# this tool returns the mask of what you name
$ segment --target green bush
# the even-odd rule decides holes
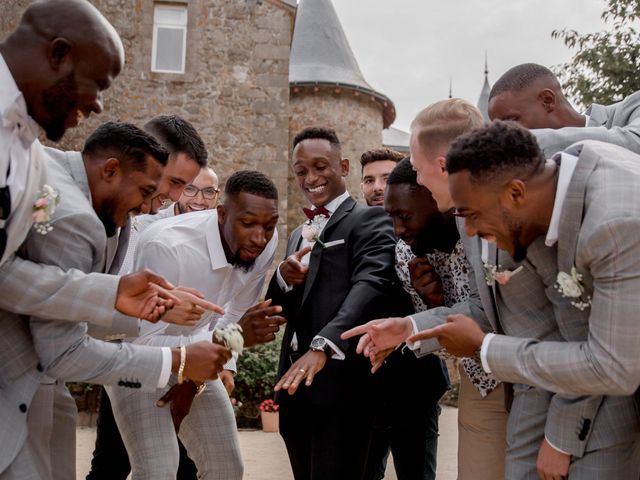
[[[266,399],[272,399],[274,395],[273,387],[276,383],[282,332],[272,342],[244,350],[238,361],[237,367],[238,372],[235,378],[235,389],[232,396],[242,403],[237,412],[239,426],[256,426],[259,415],[259,404]]]

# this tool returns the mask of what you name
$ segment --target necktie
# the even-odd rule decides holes
[[[323,206],[313,209],[303,208],[303,211],[309,220],[313,220],[316,216],[321,215],[325,215],[328,219],[330,216],[330,212]]]

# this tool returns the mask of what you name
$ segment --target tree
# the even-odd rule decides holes
[[[554,69],[570,98],[577,103],[587,106],[593,103],[608,104],[616,102],[640,89],[640,35],[637,29],[640,18],[640,0],[607,0],[607,6],[601,17],[609,28],[600,32],[585,34],[580,34],[574,30],[556,30],[552,32],[552,38],[562,38],[566,46],[577,51],[570,62],[560,65]]]

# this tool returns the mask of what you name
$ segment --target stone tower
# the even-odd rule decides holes
[[[395,107],[389,98],[373,89],[364,78],[347,40],[331,0],[301,0],[298,5],[291,49],[289,73],[290,98],[289,147],[296,133],[309,126],[325,126],[335,129],[342,144],[343,157],[350,159],[350,172],[347,184],[352,197],[360,197],[360,182],[361,172],[359,158],[364,151],[382,146],[382,131],[391,125],[395,118]],[[289,231],[300,223],[304,218],[300,207],[307,205],[289,168],[288,199],[288,221]]]

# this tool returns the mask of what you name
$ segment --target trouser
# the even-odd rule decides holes
[[[367,459],[367,453],[371,436],[372,416],[368,408],[362,406],[328,405],[313,404],[305,387],[301,387],[292,397],[288,397],[288,393],[282,392],[280,396],[280,433],[284,440],[288,453],[295,480],[359,480],[363,478]]]
[[[504,395],[504,384],[499,384],[497,388],[483,398],[464,372],[460,367],[460,385],[458,405],[458,480],[494,480],[504,478],[505,472],[506,428],[508,415],[505,408]]]
[[[126,480],[131,470],[129,457],[115,420],[110,400],[108,394],[103,390],[100,397],[100,406],[97,421],[97,433],[95,447],[91,463],[91,469],[85,480]],[[193,461],[189,458],[182,442],[178,440],[180,458],[177,476],[177,480],[197,480],[197,469]]]
[[[115,418],[131,462],[133,480],[174,480],[177,474],[179,458],[179,448],[169,407],[157,408],[156,401],[170,388],[159,389],[154,392],[143,392],[107,387],[107,392],[111,400]],[[199,478],[209,480],[242,480],[243,468],[234,414],[228,395],[220,379],[208,383],[204,392],[194,399],[190,412],[184,419],[181,426],[179,436],[197,466]],[[175,384],[175,376],[171,376],[170,385]]]

